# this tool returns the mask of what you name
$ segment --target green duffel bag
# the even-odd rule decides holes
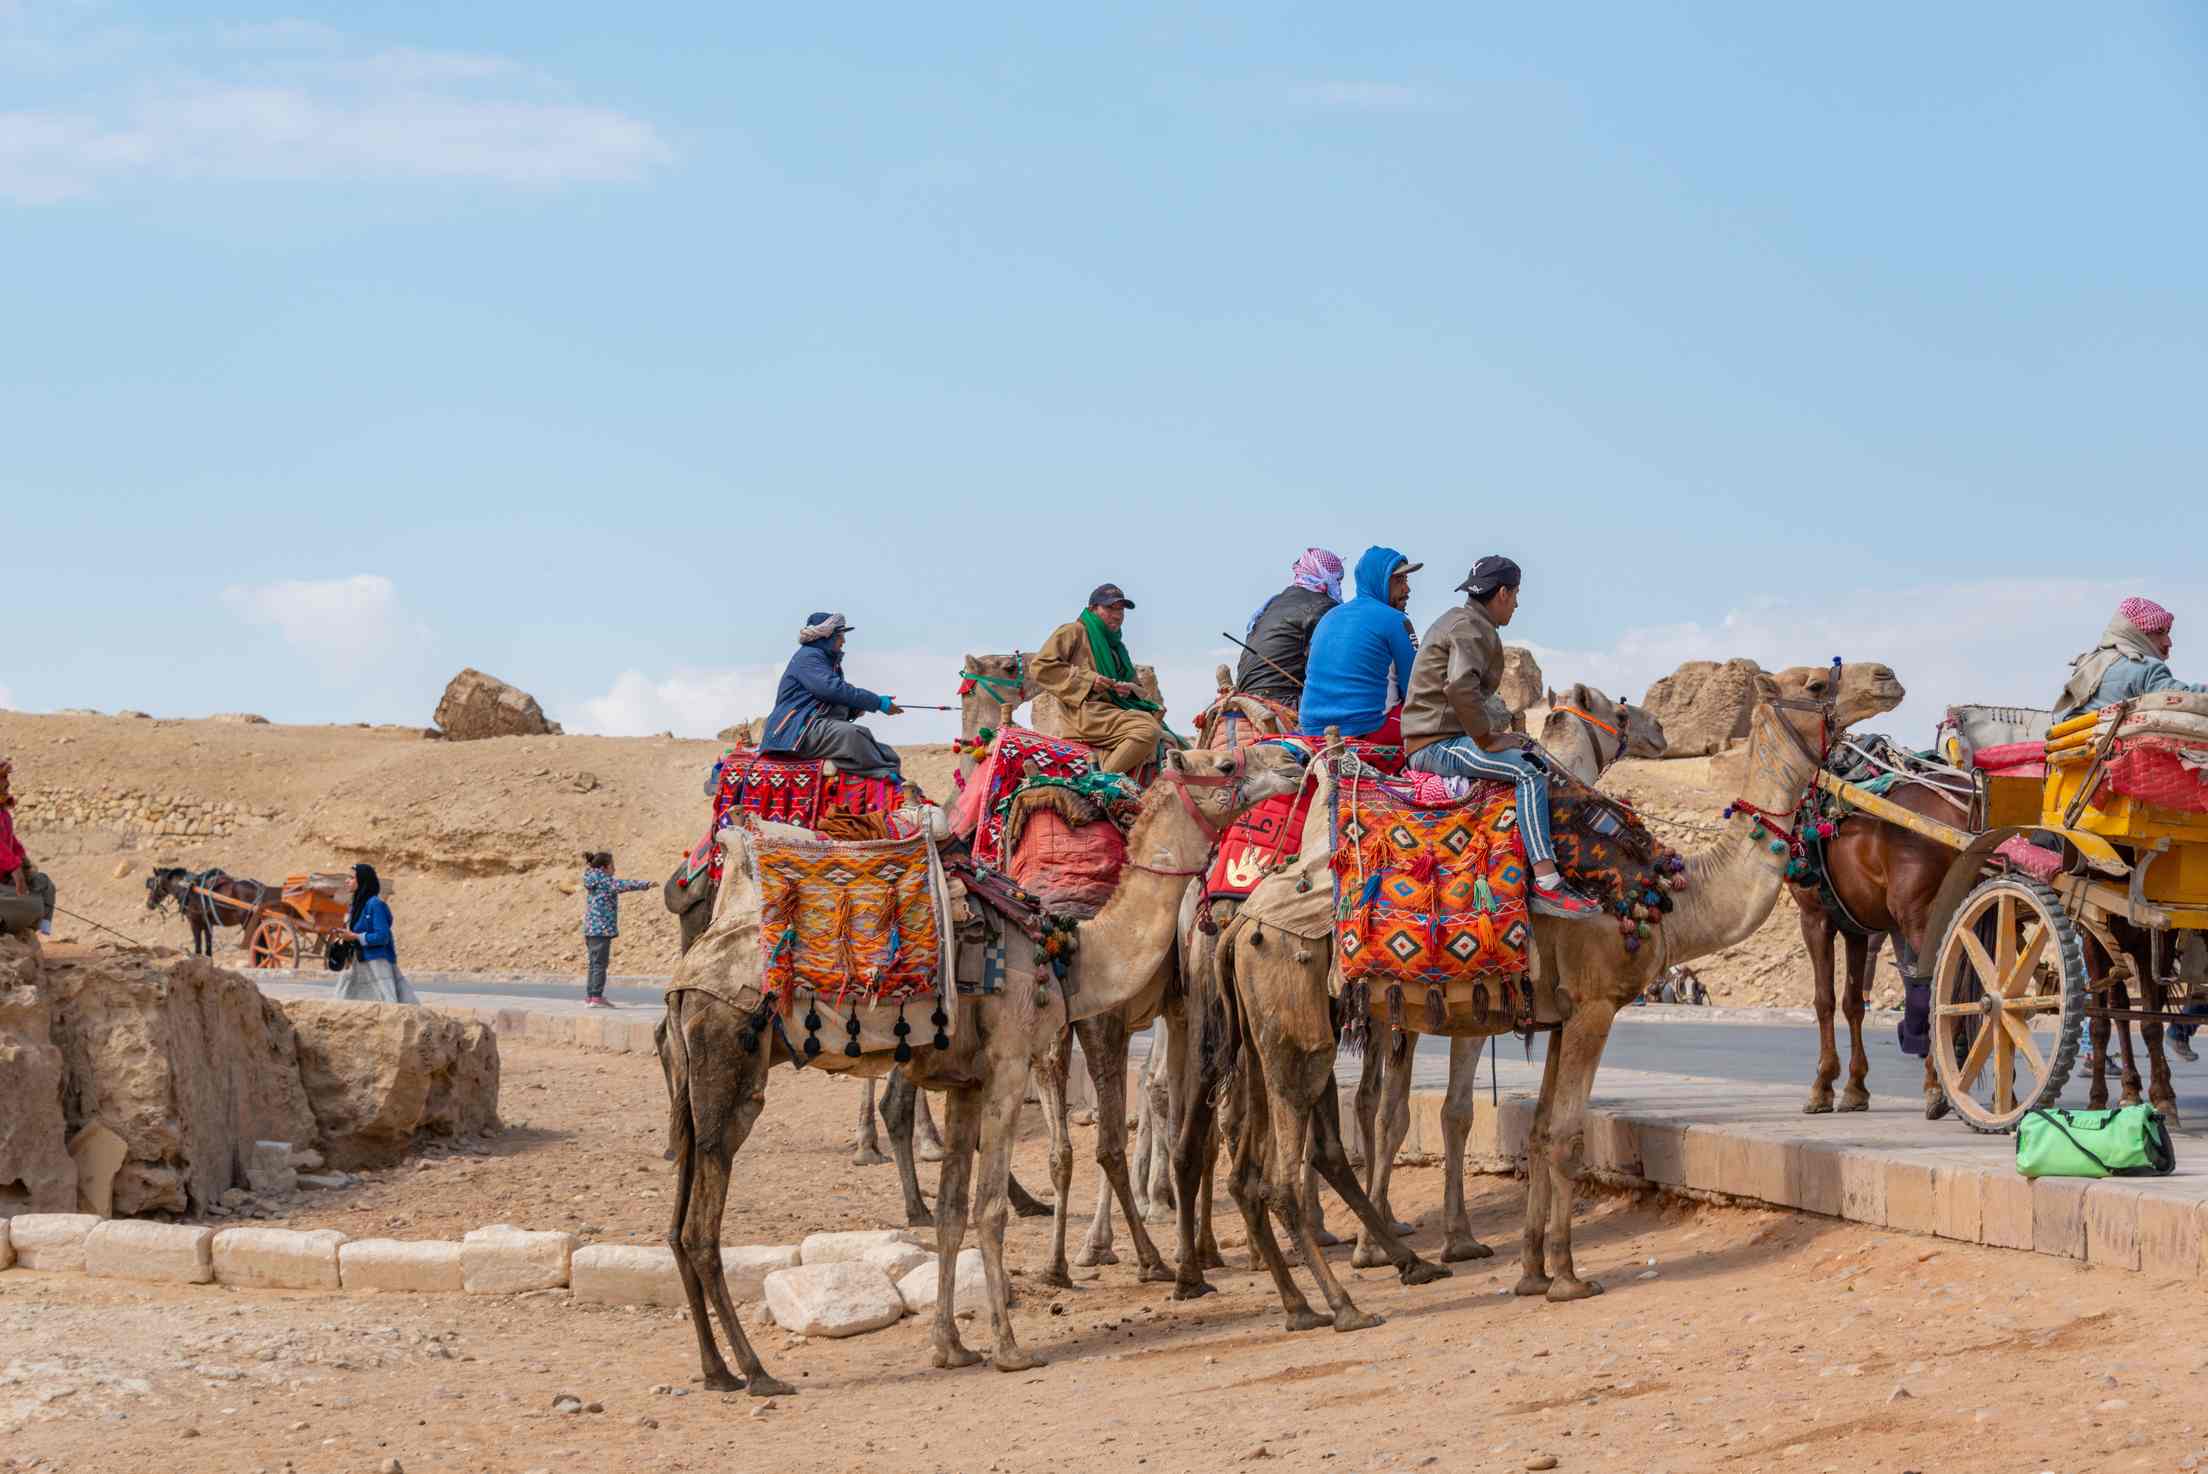
[[[2136,1105],[2109,1110],[2036,1109],[2018,1124],[2016,1154],[2018,1172],[2028,1178],[2168,1175],[2175,1170],[2174,1152],[2164,1118],[2150,1106]]]

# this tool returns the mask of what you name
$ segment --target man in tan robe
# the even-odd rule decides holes
[[[1131,775],[1154,758],[1162,731],[1162,711],[1145,700],[1120,634],[1127,611],[1135,606],[1117,585],[1108,583],[1093,590],[1083,614],[1055,630],[1034,658],[1034,678],[1039,686],[1058,700],[1068,720],[1064,735],[1098,750],[1103,771]]]

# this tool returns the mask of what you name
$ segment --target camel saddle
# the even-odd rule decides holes
[[[742,813],[768,823],[792,825],[815,833],[844,826],[853,817],[888,814],[902,803],[901,786],[893,780],[851,777],[828,771],[823,760],[764,754],[750,747],[729,748],[716,766],[711,820],[705,835],[688,854],[675,883],[686,891],[698,875],[709,875],[716,884],[722,879],[723,857],[718,833]]]

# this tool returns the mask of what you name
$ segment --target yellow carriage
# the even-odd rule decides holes
[[[2208,931],[2208,695],[2165,691],[2041,728],[2045,736],[1983,748],[1956,737],[1943,743],[1946,758],[1975,777],[1968,828],[1932,820],[1826,773],[1819,783],[1850,806],[1939,841],[1958,852],[1935,899],[1925,938],[1935,946],[1932,1039],[1933,1065],[1953,1109],[1976,1130],[2002,1132],[2058,1098],[2077,1056],[2081,1028],[2088,1019],[2169,1023],[2189,1021],[2177,1013],[2111,1004],[2119,983],[2130,998],[2142,998],[2146,983],[2179,1002],[2208,979],[2191,975],[2202,952],[2184,945],[2189,934]],[[1952,711],[1945,731],[1968,729]]]

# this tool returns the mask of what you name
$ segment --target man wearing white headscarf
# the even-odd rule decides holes
[[[850,777],[901,780],[901,768],[898,753],[856,723],[863,713],[901,714],[893,699],[850,684],[841,674],[846,636],[853,627],[841,613],[815,612],[799,633],[799,647],[786,665],[759,749],[767,753],[833,761],[838,772]]]
[[[2198,692],[2208,690],[2208,686],[2179,681],[2166,663],[2172,648],[2173,614],[2150,599],[2135,596],[2122,601],[2095,647],[2074,658],[2069,679],[2056,704],[2054,722],[2151,692],[2167,690]]]

